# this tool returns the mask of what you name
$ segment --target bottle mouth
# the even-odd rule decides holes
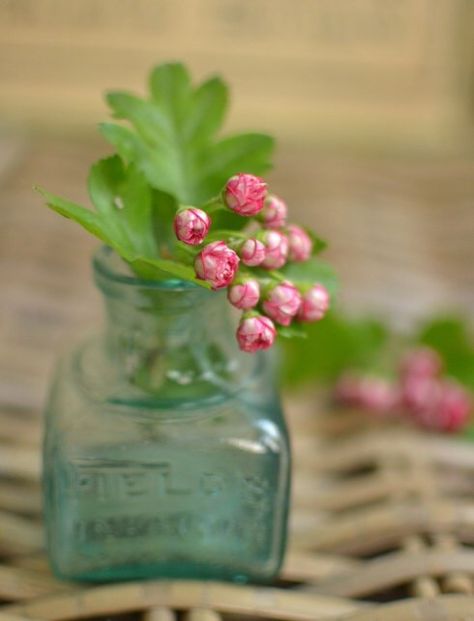
[[[180,292],[181,291],[200,291],[209,293],[206,289],[194,283],[174,278],[163,280],[143,279],[134,275],[125,261],[111,248],[105,245],[98,248],[94,254],[92,262],[96,281],[100,288],[107,288],[114,283],[118,285],[125,285],[139,289],[145,289]]]

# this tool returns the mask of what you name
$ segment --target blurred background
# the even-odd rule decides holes
[[[286,197],[296,219],[310,225],[331,244],[326,256],[335,266],[341,278],[340,307],[355,315],[371,313],[404,330],[435,311],[457,311],[470,318],[474,307],[474,3],[470,0],[197,0],[83,0],[71,3],[58,0],[0,0],[0,390],[3,401],[20,408],[39,407],[54,358],[66,340],[80,332],[100,315],[100,303],[90,279],[89,256],[95,244],[79,227],[48,212],[31,187],[36,183],[79,202],[87,201],[85,181],[91,162],[111,151],[96,133],[96,124],[108,116],[101,93],[113,87],[143,93],[146,75],[152,66],[167,60],[184,60],[198,80],[211,73],[221,73],[232,87],[233,101],[227,129],[255,129],[275,134],[279,144],[272,181],[275,191]]]

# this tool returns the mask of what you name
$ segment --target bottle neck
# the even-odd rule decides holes
[[[113,365],[122,379],[137,389],[167,398],[188,393],[188,398],[210,395],[213,390],[220,389],[232,382],[232,377],[238,372],[240,355],[234,337],[234,327],[229,314],[230,308],[222,292],[213,292],[199,287],[173,281],[158,283],[146,283],[132,278],[123,280],[111,278],[100,271],[96,263],[96,280],[104,296],[106,313],[105,346],[109,365]]]

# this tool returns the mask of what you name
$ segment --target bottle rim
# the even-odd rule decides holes
[[[194,283],[176,278],[172,278],[165,280],[144,279],[136,276],[130,272],[124,260],[109,246],[101,245],[95,252],[92,259],[92,264],[97,283],[100,286],[107,283],[115,283],[143,289],[149,289],[178,292],[181,291],[200,291],[209,293],[209,290]]]

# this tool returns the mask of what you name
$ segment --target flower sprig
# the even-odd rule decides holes
[[[215,76],[194,87],[186,67],[179,63],[167,63],[154,68],[149,77],[149,95],[143,98],[119,90],[108,93],[106,99],[117,122],[102,123],[100,130],[107,141],[113,145],[116,153],[92,165],[88,182],[89,195],[95,211],[38,188],[50,208],[79,224],[117,252],[140,279],[187,281],[212,289],[228,288],[228,301],[244,312],[236,335],[240,348],[250,352],[271,347],[277,333],[287,337],[305,334],[297,324],[320,320],[326,311],[335,281],[331,268],[314,257],[326,245],[309,231],[287,221],[287,208],[284,201],[268,192],[267,184],[260,176],[270,168],[274,141],[270,136],[259,133],[243,133],[221,137],[219,133],[228,105],[227,85]]]
[[[193,263],[197,278],[206,282],[215,290],[227,288],[227,298],[232,305],[243,312],[237,331],[237,339],[241,349],[252,353],[272,346],[280,326],[287,327],[294,322],[312,322],[321,320],[329,308],[330,296],[326,287],[320,282],[296,284],[279,272],[287,263],[303,263],[308,261],[313,253],[313,239],[302,227],[295,224],[287,224],[288,210],[286,203],[279,197],[269,194],[266,182],[259,177],[249,173],[238,173],[228,180],[219,196],[209,202],[208,207],[214,213],[219,209],[227,209],[248,220],[248,230],[230,231],[219,231],[215,233],[219,238],[208,241],[212,236],[212,218],[205,208],[187,207],[179,209],[174,219],[174,230],[178,240],[190,246],[198,247]]]

